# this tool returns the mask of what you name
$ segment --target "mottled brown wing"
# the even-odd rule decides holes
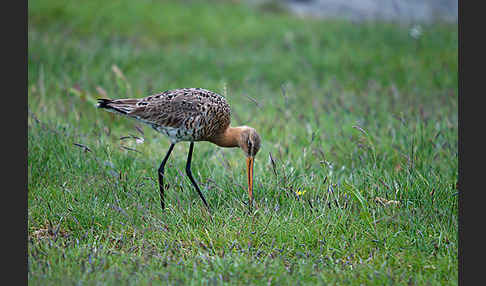
[[[144,121],[149,124],[155,124],[159,126],[178,128],[183,127],[189,127],[191,126],[186,126],[188,122],[200,121],[198,120],[203,114],[202,104],[200,98],[190,95],[179,94],[174,96],[163,96],[157,99],[153,99],[148,101],[141,99],[134,110],[129,114],[132,116]]]

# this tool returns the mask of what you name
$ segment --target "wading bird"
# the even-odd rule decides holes
[[[230,107],[224,97],[216,93],[200,88],[183,88],[179,89],[168,90],[159,94],[137,99],[98,99],[97,107],[133,118],[151,126],[155,130],[168,136],[171,142],[169,149],[162,161],[158,170],[158,178],[162,210],[165,209],[164,196],[164,171],[165,165],[176,143],[189,140],[190,144],[186,165],[186,173],[205,205],[209,209],[207,202],[191,173],[191,164],[194,142],[201,141],[208,141],[222,147],[240,147],[246,155],[247,178],[248,184],[249,204],[251,208],[253,200],[253,171],[254,157],[259,150],[261,140],[255,129],[247,126],[230,127]]]

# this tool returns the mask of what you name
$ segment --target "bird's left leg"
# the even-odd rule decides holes
[[[164,197],[164,193],[165,187],[163,182],[165,165],[175,145],[176,144],[172,143],[169,148],[169,149],[160,165],[159,169],[158,170],[158,177],[160,194],[161,204],[161,208],[164,209],[165,209]]]
[[[210,209],[205,199],[196,182],[192,175],[191,168],[191,163],[192,155],[194,144],[194,142],[191,142],[190,145],[187,161],[186,166],[186,173],[188,176],[193,186],[194,186],[205,205],[208,209],[209,211]]]

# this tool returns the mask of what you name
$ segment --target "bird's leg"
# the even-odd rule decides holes
[[[196,189],[198,193],[208,210],[210,210],[210,209],[205,199],[196,182],[192,175],[191,168],[191,163],[192,155],[194,144],[194,142],[191,142],[190,145],[187,161],[186,166],[186,172],[191,182]]]
[[[169,148],[169,149],[161,163],[159,168],[158,171],[158,175],[159,187],[160,191],[161,205],[162,209],[165,209],[164,196],[164,191],[165,189],[163,181],[164,175],[164,171],[165,165],[175,145],[176,144],[172,143]]]

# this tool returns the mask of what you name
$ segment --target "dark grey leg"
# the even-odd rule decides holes
[[[165,188],[163,182],[164,172],[164,168],[167,161],[175,145],[176,144],[172,143],[169,148],[169,149],[162,162],[158,170],[158,174],[159,186],[160,191],[161,205],[162,209],[165,209],[164,196],[164,192]]]
[[[196,182],[192,175],[191,168],[191,163],[192,155],[194,144],[194,142],[191,142],[190,145],[187,161],[186,166],[186,172],[193,185],[196,189],[198,193],[208,210],[210,210],[210,209],[205,199]]]

